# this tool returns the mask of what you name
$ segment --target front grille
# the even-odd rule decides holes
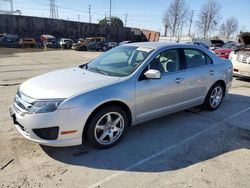
[[[19,126],[19,127],[26,135],[30,135],[29,131],[24,127],[16,120],[16,116],[14,115],[12,116],[13,120],[13,123],[18,126]]]
[[[238,54],[237,57],[236,61],[237,60],[239,62],[243,63],[247,63],[247,59],[249,56],[250,55]]]
[[[31,101],[35,99],[33,99],[25,95],[18,90],[14,99],[14,105],[13,105],[16,109],[17,112],[21,114],[28,112],[29,108],[31,108],[33,104],[32,103]]]

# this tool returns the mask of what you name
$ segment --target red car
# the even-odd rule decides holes
[[[229,54],[235,49],[238,47],[235,43],[228,43],[223,46],[222,47],[222,48],[217,49],[214,51],[216,55],[220,57],[221,58],[227,59],[229,58]]]

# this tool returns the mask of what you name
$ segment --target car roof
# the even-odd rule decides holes
[[[186,47],[184,48],[193,47],[200,48],[200,45],[189,44],[183,43],[176,43],[160,42],[139,42],[135,43],[123,44],[126,46],[133,46],[149,48],[154,49],[158,49],[166,47]]]
[[[41,35],[41,37],[48,38],[56,38],[54,37],[55,36],[49,35],[43,34],[45,35]]]
[[[61,38],[61,40],[71,40],[73,39],[67,38]]]
[[[105,37],[86,37],[88,38],[84,38],[87,39],[105,39]]]

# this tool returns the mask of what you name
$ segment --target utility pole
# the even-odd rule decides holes
[[[112,0],[110,0],[110,4],[109,17],[109,25],[111,25],[111,12],[112,4]]]
[[[55,19],[56,17],[55,3],[55,0],[50,0],[50,18],[51,18]]]
[[[79,23],[80,21],[80,14],[77,14],[78,20]]]
[[[58,13],[58,6],[56,4],[56,19],[58,19],[59,18]]]
[[[184,22],[182,20],[181,25],[181,31],[180,35],[182,38],[183,30],[183,26]]]
[[[91,5],[88,5],[88,9],[89,17],[89,23],[91,23]]]
[[[125,17],[125,22],[124,20],[125,28],[127,26],[127,22],[128,14],[126,12]]]
[[[10,6],[11,14],[13,15],[14,14],[13,5],[13,0],[10,0]]]
[[[0,13],[8,14],[13,15],[14,14],[13,5],[13,0],[4,0],[0,0],[0,4],[2,3],[1,1],[3,1],[3,3],[5,2],[9,2],[10,7],[9,11],[8,9],[3,10],[5,9],[1,10],[0,8]]]
[[[191,30],[193,19],[194,14],[194,10],[192,10],[191,15],[189,29],[188,36],[191,36]]]

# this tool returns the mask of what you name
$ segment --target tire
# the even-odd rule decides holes
[[[87,140],[91,145],[100,149],[106,149],[111,147],[117,144],[121,139],[125,132],[128,125],[128,119],[126,114],[124,110],[121,108],[117,106],[109,106],[102,109],[93,115],[90,120],[87,126],[87,130],[86,134]]]
[[[225,90],[224,86],[220,83],[215,83],[210,89],[207,95],[204,103],[204,108],[205,106],[208,110],[213,111],[217,109],[221,104],[223,99]]]
[[[69,49],[73,46],[72,45],[71,43],[66,43],[66,48]]]
[[[108,49],[108,48],[105,44],[102,48],[102,51],[107,51]]]
[[[81,46],[79,49],[79,51],[87,51],[87,47],[85,46]]]

